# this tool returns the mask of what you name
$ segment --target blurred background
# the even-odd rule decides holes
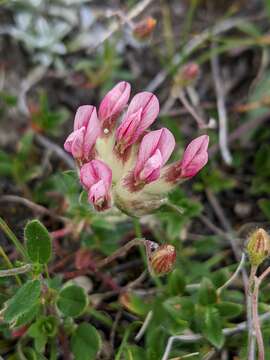
[[[242,279],[222,299],[232,307],[223,307],[207,329],[198,322],[206,302],[193,293],[205,277],[203,288],[219,287],[225,281],[240,259],[246,236],[256,225],[269,229],[270,209],[270,47],[270,0],[142,0],[138,1],[36,0],[0,0],[0,214],[21,239],[26,221],[37,216],[45,225],[53,236],[55,254],[49,270],[61,283],[82,275],[87,277],[89,295],[96,313],[86,315],[99,331],[103,343],[97,359],[183,359],[188,353],[192,359],[246,359],[247,335],[244,331],[228,339],[223,338],[222,328],[233,327],[246,320]],[[135,222],[121,213],[101,215],[92,211],[82,196],[71,157],[63,149],[63,143],[72,129],[75,110],[82,104],[98,105],[108,90],[121,80],[131,82],[133,94],[145,90],[155,92],[160,102],[160,115],[153,128],[167,127],[174,133],[177,143],[173,159],[179,159],[189,141],[202,133],[210,136],[209,163],[199,176],[175,190],[170,196],[171,202],[183,210],[183,214],[164,208]],[[126,286],[140,276],[145,267],[140,252],[135,249],[105,272],[94,273],[90,266],[96,257],[108,255],[134,237],[142,235],[156,242],[173,244],[177,250],[177,273],[156,281],[146,276],[135,285],[138,291],[128,292]],[[203,342],[175,343],[169,357],[163,357],[170,336],[191,332],[204,332]],[[0,353],[8,359],[19,359],[14,341],[9,338],[3,325]],[[134,341],[138,329],[133,323],[144,321],[150,311],[151,319],[144,336]],[[0,232],[0,242],[11,259],[16,259],[16,255],[4,235]],[[9,282],[0,281],[0,305],[9,297]],[[262,295],[262,309],[269,311],[270,296],[266,286]],[[63,345],[56,358],[67,359],[69,352]],[[76,263],[76,256],[82,256],[82,248],[86,266]],[[265,343],[266,355],[270,360],[270,343]],[[266,337],[270,332],[266,322],[263,329]],[[227,236],[233,232],[237,235],[233,241]],[[78,359],[89,359],[84,352]],[[186,290],[186,284],[197,285]]]

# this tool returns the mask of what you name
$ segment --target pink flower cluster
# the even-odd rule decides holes
[[[207,151],[209,139],[207,135],[202,135],[191,142],[185,150],[181,161],[165,166],[175,147],[175,140],[173,135],[167,128],[151,131],[146,131],[156,119],[159,112],[159,102],[156,96],[149,92],[142,92],[135,95],[127,106],[129,100],[131,88],[129,83],[123,81],[117,84],[113,89],[109,91],[101,102],[98,111],[91,105],[84,105],[78,108],[75,116],[73,132],[69,135],[65,142],[64,147],[75,158],[80,169],[80,181],[88,193],[89,202],[99,211],[107,209],[114,204],[124,211],[132,214],[132,208],[140,210],[134,213],[143,214],[145,207],[149,211],[160,206],[160,201],[177,183],[190,178],[197,174],[208,161],[208,155]]]

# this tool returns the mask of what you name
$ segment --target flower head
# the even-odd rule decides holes
[[[89,202],[93,205],[96,210],[101,211],[108,209],[113,204],[126,213],[133,216],[141,216],[158,208],[166,201],[167,194],[177,183],[195,176],[207,162],[208,158],[207,150],[209,140],[207,135],[200,136],[189,144],[184,152],[182,160],[170,165],[165,166],[175,148],[175,140],[173,135],[168,129],[164,128],[158,130],[147,132],[150,126],[157,118],[159,111],[159,101],[155,95],[146,91],[136,94],[125,111],[130,95],[130,85],[126,82],[122,81],[109,91],[101,102],[97,115],[96,107],[89,105],[80,106],[75,116],[73,132],[69,135],[64,145],[65,149],[73,155],[79,167],[81,183],[88,193]],[[121,122],[117,127],[117,121]]]

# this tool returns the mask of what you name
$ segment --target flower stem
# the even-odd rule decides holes
[[[6,266],[10,269],[14,268],[13,267],[12,263],[10,261],[3,248],[0,245],[0,254],[4,260],[6,264]],[[23,285],[22,284],[22,283],[18,275],[15,275],[15,278],[19,286]]]
[[[135,246],[146,245],[146,240],[143,238],[134,238],[134,239],[130,241],[126,244],[104,259],[103,259],[96,264],[96,268],[99,269],[100,269],[106,266],[110,263],[117,259],[117,258],[125,256],[128,251],[133,247]]]
[[[18,267],[5,270],[0,270],[0,277],[16,276],[18,274],[22,274],[27,272],[31,270],[32,268],[31,264],[25,264],[25,265]]]
[[[138,238],[142,238],[142,230],[141,225],[139,219],[135,218],[133,218],[133,222],[134,226],[135,236]],[[147,264],[147,261],[144,250],[140,245],[139,250],[141,255],[142,261],[143,259],[144,264]]]
[[[243,267],[245,262],[245,253],[242,253],[242,256],[239,264],[237,268],[233,274],[222,286],[217,289],[217,293],[219,297],[222,291],[222,290],[229,286],[235,279],[236,278]]]
[[[27,259],[27,255],[25,250],[23,246],[12,231],[4,220],[0,217],[0,227],[2,230],[12,242],[16,248],[17,250],[22,256],[25,260]]]
[[[267,268],[260,276],[256,276],[257,268],[259,267],[255,266],[252,266],[251,270],[250,279],[250,287],[249,285],[250,290],[252,306],[252,313],[253,325],[256,337],[258,348],[258,360],[263,360],[265,359],[264,348],[264,343],[261,329],[260,325],[260,321],[258,313],[258,307],[259,289],[262,282],[265,278],[266,276],[270,274],[270,267]],[[252,288],[253,285],[253,290]]]
[[[264,345],[263,338],[260,326],[260,321],[258,313],[258,299],[259,293],[260,279],[255,276],[254,279],[254,287],[252,295],[252,303],[253,323],[257,341],[258,349],[258,360],[263,360],[265,359],[264,352]]]

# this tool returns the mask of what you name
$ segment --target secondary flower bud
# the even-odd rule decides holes
[[[192,84],[198,78],[200,71],[199,65],[195,63],[189,63],[180,68],[180,69],[177,73],[174,79],[174,84],[176,88],[186,87],[187,86]]]
[[[92,203],[97,211],[107,210],[111,205],[111,197],[110,192],[112,181],[112,172],[110,168],[103,162],[99,160],[92,160],[92,161],[83,165],[80,171],[80,179],[82,184],[88,192],[88,198],[90,203]]]
[[[182,75],[184,80],[193,80],[197,78],[199,74],[200,69],[198,64],[196,63],[187,63],[182,69]]]
[[[154,251],[149,257],[149,263],[150,269],[155,275],[160,276],[166,274],[172,270],[175,264],[176,258],[176,251],[174,245],[165,244],[160,246],[156,249]]]
[[[247,247],[247,252],[249,256],[250,261],[252,265],[257,266],[261,264],[270,254],[270,237],[264,229],[260,228],[256,230],[250,235],[250,236],[248,240]]]
[[[152,33],[155,27],[157,22],[153,17],[149,16],[147,17],[141,21],[135,24],[135,26],[133,30],[133,34],[137,39],[142,40],[143,40],[149,37]]]
[[[186,179],[190,178],[194,176],[205,166],[208,161],[208,154],[207,149],[208,151],[209,138],[207,135],[203,135],[193,140],[190,144],[189,144],[184,152],[183,157],[181,161],[171,165],[166,171],[165,178],[169,181],[176,182],[182,179]]]
[[[111,130],[112,129],[117,118],[124,109],[129,99],[130,95],[131,87],[128,82],[122,81],[112,88],[105,96],[101,102],[98,112],[98,117],[101,122],[103,129]]]

